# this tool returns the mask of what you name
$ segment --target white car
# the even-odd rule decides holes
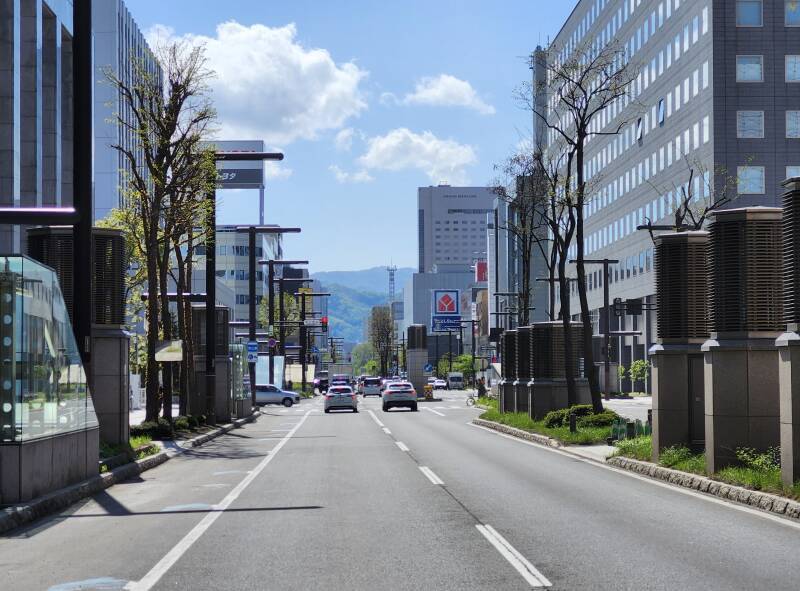
[[[331,410],[338,409],[348,409],[357,414],[358,408],[357,396],[350,386],[335,385],[331,385],[326,393],[324,401],[324,412],[328,414]]]
[[[442,379],[436,379],[433,383],[433,389],[436,390],[444,390],[448,389],[448,386],[446,381]]]
[[[403,381],[394,381],[388,383],[384,389],[382,395],[382,408],[383,412],[387,412],[394,407],[404,407],[408,408],[412,411],[418,411],[417,395],[411,383]]]
[[[300,396],[296,393],[291,391],[283,390],[272,384],[266,384],[264,385],[256,385],[256,402],[258,405],[275,404],[282,404],[287,407],[291,407],[295,403],[300,403]]]

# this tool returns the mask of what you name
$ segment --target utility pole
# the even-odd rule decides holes
[[[295,297],[299,297],[301,302],[300,338],[300,352],[302,373],[301,382],[302,391],[305,392],[307,382],[306,378],[307,366],[307,327],[305,326],[306,314],[306,297],[329,297],[331,293],[315,292],[308,293],[294,292]]]

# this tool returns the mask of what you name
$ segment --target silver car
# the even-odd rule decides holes
[[[338,409],[348,409],[357,414],[358,408],[357,396],[350,386],[332,385],[329,388],[325,396],[324,403],[324,412],[328,414],[331,410]]]
[[[366,377],[363,381],[361,387],[361,394],[365,397],[372,395],[381,396],[381,379],[377,377]]]
[[[382,393],[382,410],[387,413],[391,407],[406,407],[414,411],[418,411],[417,394],[413,386],[410,382],[402,381],[393,381],[386,384]]]
[[[295,403],[300,403],[300,396],[296,393],[291,391],[283,390],[272,384],[266,384],[264,385],[256,385],[256,402],[258,405],[273,404],[282,404],[287,407],[291,407]]]

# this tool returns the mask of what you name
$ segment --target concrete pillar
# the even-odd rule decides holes
[[[92,380],[92,398],[100,427],[100,440],[110,444],[128,443],[129,438],[129,335],[121,327],[94,324],[92,331],[92,346],[95,362],[91,364]]]
[[[785,485],[791,487],[800,477],[800,335],[796,332],[787,332],[779,337],[776,342],[779,354],[780,424],[781,470],[782,480]]]
[[[427,349],[408,349],[406,353],[406,361],[408,380],[412,383],[419,396],[423,395],[426,382],[424,371],[424,367],[428,362],[428,353]]]

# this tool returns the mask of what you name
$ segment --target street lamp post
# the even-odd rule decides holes
[[[271,226],[252,226],[237,226],[236,233],[248,233],[248,260],[249,266],[248,289],[248,317],[251,337],[249,342],[255,342],[256,320],[256,255],[256,234],[273,234],[296,233],[301,232],[300,228]],[[252,404],[254,408],[256,405],[256,363],[248,362],[249,370]]]
[[[603,292],[604,300],[605,318],[603,323],[604,339],[604,386],[605,400],[610,400],[610,339],[611,335],[610,324],[609,285],[609,265],[618,263],[619,261],[615,259],[604,258],[595,260],[589,259],[584,259],[584,264],[597,264],[603,266]],[[570,263],[575,263],[575,260],[571,260]]]
[[[308,260],[277,260],[272,259],[268,260],[259,260],[257,264],[262,265],[266,264],[268,268],[268,324],[271,330],[274,325],[274,284],[275,280],[274,273],[274,268],[276,264],[304,264],[308,264]],[[272,346],[269,352],[269,383],[274,385],[274,351],[276,347]],[[282,293],[281,291],[280,303],[280,307],[282,311]],[[255,261],[252,257],[250,261]],[[292,229],[283,229],[287,231]],[[283,339],[283,335],[281,335],[281,340]]]
[[[305,324],[306,310],[306,297],[328,297],[332,294],[325,292],[313,292],[309,293],[295,292],[295,297],[300,297],[301,301],[301,313],[300,336],[300,352],[302,371],[301,382],[302,392],[305,392],[307,382],[306,378],[307,360],[307,333]]]

